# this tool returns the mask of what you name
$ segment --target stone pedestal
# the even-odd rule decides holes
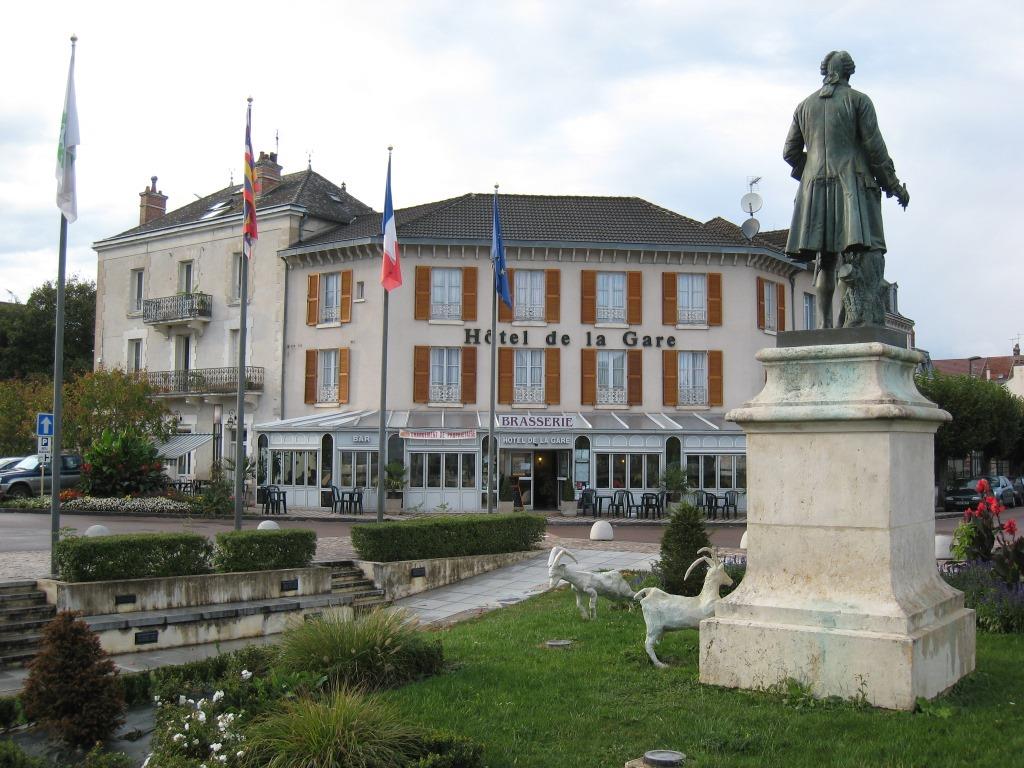
[[[700,681],[721,686],[762,689],[791,677],[810,687],[815,696],[865,697],[872,705],[911,710],[917,697],[933,698],[975,668],[975,613],[963,607],[963,596],[940,579],[934,557],[933,434],[948,415],[918,393],[912,376],[921,354],[876,342],[762,350],[757,356],[767,369],[767,383],[758,397],[727,415],[747,432],[748,476],[748,568],[740,587],[717,605],[715,616],[700,623]]]

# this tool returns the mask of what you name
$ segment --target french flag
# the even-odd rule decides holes
[[[402,285],[399,250],[395,218],[392,200],[391,183],[391,159],[389,146],[389,157],[387,175],[384,210],[382,220],[383,254],[381,277],[381,283],[385,290],[389,292]]]

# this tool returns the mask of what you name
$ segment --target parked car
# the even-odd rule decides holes
[[[977,486],[982,477],[975,477],[963,482],[960,487],[948,492],[945,497],[944,507],[948,512],[953,510],[960,511],[975,507],[981,499],[981,495],[977,490]],[[983,478],[990,484],[992,495],[1007,507],[1016,507],[1016,500],[1013,487],[1008,478],[1001,476],[987,476]]]
[[[8,457],[0,458],[0,473],[4,472],[10,469],[26,457],[20,456],[18,457]]]
[[[0,473],[0,498],[22,498],[51,491],[52,469],[50,460],[45,462],[45,467],[41,472],[41,466],[44,462],[44,457],[38,454],[25,457],[11,469]],[[60,485],[62,489],[76,487],[80,484],[82,459],[78,454],[66,454],[61,456],[60,465]]]
[[[1024,504],[1024,477],[1019,476],[1011,479],[1011,481],[1016,499],[1016,504],[1020,505]]]

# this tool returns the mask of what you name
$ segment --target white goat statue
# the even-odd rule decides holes
[[[711,548],[701,548],[697,553],[703,555],[687,568],[684,580],[700,563],[706,563],[708,567],[701,593],[695,597],[673,595],[653,587],[641,589],[633,597],[640,602],[646,626],[645,650],[656,667],[668,667],[655,656],[654,647],[666,632],[698,627],[701,620],[713,615],[715,604],[720,598],[719,587],[732,585],[734,580],[725,572],[725,566]]]
[[[561,561],[567,557],[578,563],[577,558],[565,548],[557,546],[551,549],[548,562],[550,588],[555,588],[562,579],[570,584],[575,593],[577,607],[582,618],[596,618],[596,609],[598,594],[617,602],[632,601],[634,593],[619,571],[594,572],[581,570]],[[583,604],[583,594],[590,595],[589,612]]]

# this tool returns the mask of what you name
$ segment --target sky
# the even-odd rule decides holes
[[[820,86],[819,63],[828,50],[848,49],[858,66],[851,85],[872,97],[896,171],[912,196],[905,213],[892,199],[883,201],[888,252],[886,277],[900,284],[900,311],[916,321],[917,343],[935,358],[1008,354],[1024,323],[1020,297],[1024,271],[1012,223],[1022,213],[1012,191],[1021,180],[1024,2],[797,2],[540,0],[377,2],[179,3],[17,3],[5,12],[7,34],[0,50],[0,158],[0,300],[25,299],[33,287],[56,276],[59,215],[55,202],[55,153],[73,32],[79,37],[75,75],[82,143],[77,154],[79,219],[69,227],[69,274],[95,278],[93,243],[137,225],[139,194],[155,174],[172,210],[241,178],[246,97],[253,97],[253,147],[278,152],[285,174],[311,167],[377,210],[382,208],[388,144],[395,145],[393,187],[396,208],[472,192],[534,193],[637,196],[701,221],[720,215],[740,224],[746,216],[738,204],[750,177],[761,176],[761,230],[788,228],[796,186],[780,153],[796,104]]]

